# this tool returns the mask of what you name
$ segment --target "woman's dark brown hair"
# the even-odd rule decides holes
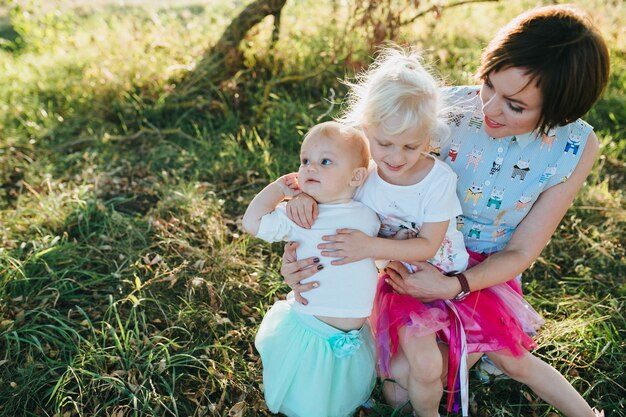
[[[603,37],[584,12],[570,4],[537,8],[522,14],[501,29],[483,52],[477,78],[484,81],[491,72],[495,72],[511,67],[519,67],[525,69],[542,93],[542,112],[537,128],[544,133],[551,128],[572,122],[584,115],[592,106],[600,96],[607,84],[609,76],[609,52]]]

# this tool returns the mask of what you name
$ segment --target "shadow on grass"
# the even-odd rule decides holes
[[[310,109],[326,95],[321,85],[334,81],[317,79],[277,86],[270,105],[261,114],[255,109],[263,99],[262,85],[272,76],[267,63],[260,58],[256,65],[201,92],[181,96],[166,86],[181,81],[178,76],[156,86],[144,82],[123,90],[104,87],[83,96],[80,102],[68,102],[64,83],[32,87],[35,98],[64,119],[47,125],[45,130],[28,130],[29,114],[9,122],[18,138],[0,150],[4,212],[19,219],[5,219],[8,246],[1,252],[0,348],[7,354],[1,367],[0,416],[24,409],[24,414],[63,413],[78,409],[84,415],[124,413],[131,409],[156,415],[220,415],[244,407],[245,415],[267,415],[259,388],[262,368],[252,344],[254,332],[268,305],[285,290],[278,275],[281,248],[241,238],[237,221],[251,195],[271,177],[295,168],[301,135],[326,110],[321,106]],[[623,386],[623,319],[624,293],[611,294],[613,288],[622,285],[624,266],[619,230],[611,213],[597,209],[592,215],[571,211],[543,260],[528,275],[531,300],[558,320],[578,310],[603,318],[580,330],[588,333],[575,340],[570,332],[539,352],[562,367],[591,399],[620,405],[619,388]],[[510,415],[551,412],[515,382],[476,388],[478,408]],[[619,102],[598,106],[598,120],[612,132],[609,113]],[[80,65],[76,63],[58,69],[80,82]],[[589,302],[606,304],[606,310],[582,310]],[[181,19],[188,13],[202,13],[201,7],[179,8]],[[602,334],[611,336],[609,347],[603,350]],[[618,143],[624,143],[623,133],[615,133]],[[380,415],[390,415],[390,410],[381,406]],[[572,357],[584,365],[570,365]],[[82,194],[71,188],[87,187]]]
[[[129,202],[124,199],[77,201],[67,207],[69,212],[62,226],[51,234],[0,252],[1,296],[0,348],[5,354],[0,371],[0,377],[7,382],[0,387],[0,415],[62,414],[72,410],[82,415],[113,415],[119,411],[131,409],[143,415],[206,415],[235,403],[239,395],[245,395],[260,408],[258,359],[252,346],[254,320],[260,320],[259,309],[248,306],[248,299],[263,299],[263,288],[240,261],[239,245],[225,243],[227,230],[219,219],[218,206],[212,194],[192,193],[160,200],[157,209],[151,211],[151,221],[124,213]],[[200,213],[191,203],[195,197],[205,207]],[[42,233],[46,227],[43,223],[36,226]]]

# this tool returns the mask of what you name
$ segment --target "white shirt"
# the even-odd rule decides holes
[[[462,233],[456,229],[456,216],[462,214],[461,206],[456,193],[456,175],[452,169],[440,160],[434,159],[435,164],[427,175],[418,183],[411,185],[394,185],[386,182],[378,175],[376,164],[371,160],[366,181],[357,191],[355,199],[370,207],[377,213],[382,224],[380,232],[380,237],[393,237],[399,230],[408,228],[419,231],[423,223],[449,221],[448,228],[442,244],[436,255],[427,261],[445,272],[462,271],[466,269],[469,256],[466,250]]]
[[[313,291],[307,292],[308,305],[302,305],[295,301],[292,293],[289,294],[288,299],[294,309],[306,314],[345,318],[360,318],[369,316],[372,309],[377,280],[377,272],[373,259],[369,258],[343,265],[331,265],[331,261],[338,258],[323,257],[317,247],[322,241],[322,235],[335,235],[338,228],[348,228],[360,230],[370,236],[376,236],[381,225],[376,214],[362,203],[352,201],[344,204],[319,204],[319,215],[311,229],[301,228],[287,217],[284,203],[279,205],[274,211],[262,217],[257,237],[270,242],[285,240],[298,242],[297,258],[302,259],[313,256],[319,257],[324,268],[312,277],[302,280],[302,284],[317,280],[321,285]]]

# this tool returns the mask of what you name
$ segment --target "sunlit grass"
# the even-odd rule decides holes
[[[332,21],[330,2],[287,2],[282,18],[281,37],[270,55],[271,17],[262,22],[244,41],[244,68],[229,79],[189,96],[176,90],[245,2],[158,1],[45,2],[22,2],[28,12],[10,16],[23,40],[0,45],[0,74],[0,310],[0,415],[123,416],[269,415],[262,398],[260,360],[252,344],[256,328],[268,306],[287,292],[279,276],[281,245],[269,245],[242,234],[239,219],[251,197],[271,179],[296,167],[300,139],[309,126],[338,112],[345,89],[338,80],[372,59],[363,39],[355,33],[340,37],[347,14],[341,7]],[[613,73],[607,94],[587,116],[601,139],[601,158],[549,245],[523,280],[530,301],[548,321],[538,337],[538,354],[566,375],[591,404],[606,409],[609,416],[626,416],[625,339],[624,165],[626,110],[623,94],[626,84],[624,4],[591,0],[579,2],[593,13],[612,47]],[[432,15],[401,31],[399,42],[418,46],[449,83],[471,83],[480,49],[501,24],[536,1],[514,1],[455,8],[436,20]],[[474,414],[484,416],[550,415],[553,410],[516,382],[504,381],[488,386],[472,380]],[[373,415],[399,415],[384,405],[377,385]]]

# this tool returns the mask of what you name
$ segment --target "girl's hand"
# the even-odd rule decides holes
[[[300,193],[288,202],[287,201],[286,209],[288,218],[294,222],[299,226],[308,229],[310,229],[318,216],[318,209],[317,202],[312,197],[305,193]]]
[[[393,261],[383,270],[390,276],[385,281],[399,294],[406,294],[425,302],[440,300],[450,299],[458,294],[460,286],[455,278],[443,275],[438,269],[426,262],[419,262],[415,264],[417,271],[411,274],[401,262]]]
[[[416,238],[418,236],[416,232],[412,230],[406,229],[402,229],[397,232],[396,233],[393,237],[394,240],[404,240]]]
[[[296,248],[300,245],[296,242],[290,242],[285,245],[284,252],[282,259],[283,261],[281,269],[281,273],[284,278],[286,284],[293,290],[296,301],[304,305],[308,305],[308,300],[301,296],[301,292],[306,292],[319,286],[319,282],[315,281],[304,284],[300,281],[313,275],[323,268],[323,265],[319,264],[319,258],[313,257],[308,258],[298,261],[296,255]]]
[[[291,173],[282,176],[277,179],[275,183],[279,184],[283,193],[286,198],[292,198],[302,193],[299,187],[298,180],[298,173]]]
[[[341,265],[350,263],[371,257],[369,253],[372,245],[371,237],[358,230],[350,229],[337,229],[337,234],[330,236],[323,236],[322,240],[332,243],[323,243],[318,245],[317,248],[322,249],[321,256],[340,258],[342,259],[332,261],[331,265]]]

